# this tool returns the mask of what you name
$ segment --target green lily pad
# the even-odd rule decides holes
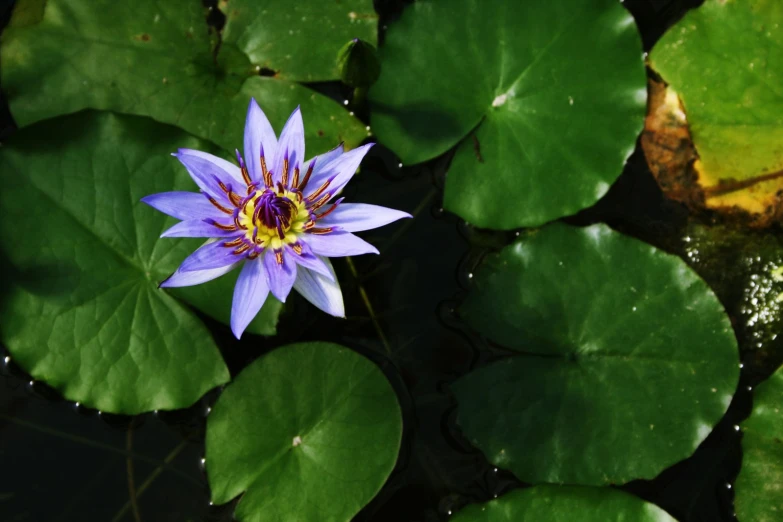
[[[20,0],[0,42],[0,62],[2,66],[2,86],[17,124],[25,126],[40,120],[88,108],[107,110],[151,117],[159,121],[176,125],[196,136],[210,140],[231,152],[242,144],[243,124],[250,98],[255,97],[276,129],[280,130],[295,106],[300,105],[305,119],[308,156],[333,148],[335,144],[345,140],[349,147],[357,144],[367,135],[363,125],[337,103],[293,81],[258,75],[259,65],[250,59],[261,54],[246,55],[236,45],[252,46],[253,41],[243,36],[254,27],[230,29],[235,22],[229,15],[228,35],[213,59],[213,46],[200,0],[169,0],[164,3],[148,0],[129,3],[104,0],[81,2],[50,0],[40,9],[40,0]],[[269,28],[269,37],[276,38],[292,29],[304,45],[318,49],[322,34],[329,33],[293,23]],[[332,64],[343,41],[333,44]],[[321,8],[313,7],[314,19]],[[352,25],[346,16],[345,26]]]
[[[252,0],[222,0],[219,5],[227,18],[223,34],[224,43],[234,44],[246,54],[252,63],[275,71],[275,77],[307,82],[335,80],[341,78],[337,62],[338,52],[345,43],[356,38],[376,44],[378,15],[374,11],[372,0],[302,0],[295,2],[284,0],[267,0],[263,2]]]
[[[574,520],[581,522],[677,522],[668,513],[654,505],[624,492],[609,488],[544,485],[515,491],[484,504],[471,505],[461,511],[453,518],[453,522],[516,522],[524,520],[539,522],[570,522]]]
[[[782,211],[777,193],[783,189],[783,65],[783,3],[775,0],[707,0],[702,6],[691,11],[664,35],[650,54],[650,64],[680,97],[699,159],[694,166],[708,207],[739,207],[754,214],[768,214],[779,217]]]
[[[206,467],[214,504],[223,504],[242,494],[235,515],[241,522],[296,520],[330,522],[347,522],[375,496],[393,469],[401,442],[401,413],[394,391],[379,368],[363,357],[341,346],[329,343],[305,343],[286,346],[264,356],[247,367],[224,391],[208,418],[206,441]]]
[[[459,143],[446,181],[444,206],[468,221],[482,227],[505,229],[538,225],[588,207],[602,197],[621,172],[643,126],[646,100],[646,79],[641,42],[633,19],[617,0],[578,2],[567,0],[534,0],[522,2],[488,2],[477,0],[432,0],[417,2],[408,7],[399,21],[390,26],[384,45],[379,49],[382,66],[380,78],[370,91],[372,128],[379,139],[397,153],[404,163],[416,163],[436,157]]]
[[[229,381],[229,373],[206,327],[189,309],[157,286],[201,241],[157,237],[176,221],[139,202],[142,196],[162,191],[192,190],[195,186],[184,169],[169,153],[183,147],[209,150],[209,144],[171,127],[143,118],[86,112],[41,123],[19,132],[0,149],[0,174],[3,188],[0,192],[0,246],[3,281],[0,297],[0,335],[15,361],[36,379],[42,380],[61,391],[66,398],[104,411],[131,414],[158,409],[173,409],[189,406],[212,387]],[[218,280],[189,290],[189,297],[211,315],[221,317],[226,313],[209,299],[216,291],[210,286],[226,284]],[[251,326],[251,331],[273,334],[279,306],[271,302]]]
[[[476,273],[474,286],[459,310],[465,321],[486,337],[518,353],[472,372],[453,385],[459,404],[458,421],[467,437],[497,466],[509,469],[523,481],[593,485],[620,484],[639,478],[652,479],[665,468],[691,455],[726,411],[738,382],[738,347],[728,318],[713,292],[682,260],[599,224],[582,229],[556,224],[534,232],[487,259]]]
[[[783,367],[767,381],[758,386],[754,393],[754,405],[751,415],[742,425],[743,437],[742,441],[743,455],[742,466],[735,485],[735,509],[739,522],[778,522],[783,516]]]

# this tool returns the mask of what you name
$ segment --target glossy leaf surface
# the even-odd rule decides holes
[[[459,143],[446,181],[444,206],[477,226],[502,229],[539,225],[589,206],[601,198],[621,172],[643,125],[646,99],[645,76],[641,43],[633,18],[617,0],[585,2],[538,0],[519,2],[488,2],[476,0],[432,0],[413,3],[389,29],[384,45],[379,49],[382,67],[380,79],[370,90],[372,128],[381,141],[397,153],[404,163],[416,163],[436,157]]]
[[[453,522],[516,522],[529,520],[539,522],[571,522],[575,520],[582,522],[677,522],[660,508],[622,491],[606,488],[544,485],[512,492],[484,504],[477,504],[466,507],[453,518]]]
[[[742,441],[743,455],[742,467],[735,485],[735,508],[739,522],[774,522],[780,519],[783,512],[783,369],[779,369],[769,380],[758,386],[754,393],[754,405],[751,415],[742,425],[743,437]]]
[[[375,44],[377,40],[377,25],[378,17],[373,8],[373,0],[300,0],[296,2],[285,0],[267,0],[263,2],[252,0],[223,0],[218,4],[226,15],[226,25],[223,31],[224,42],[235,46],[244,52],[252,63],[273,70],[276,78],[307,82],[336,80],[340,77],[337,61],[338,52],[345,43],[356,38]]]
[[[250,98],[255,97],[278,133],[293,110],[300,104],[304,116],[309,157],[332,148],[342,140],[353,147],[367,135],[364,126],[335,102],[293,81],[257,75],[261,64],[255,63],[237,45],[253,48],[254,42],[262,47],[262,43],[242,36],[253,30],[252,24],[245,28],[226,26],[226,39],[218,46],[210,32],[200,0],[139,1],[130,3],[101,0],[86,2],[21,0],[15,8],[13,19],[3,33],[0,49],[2,68],[2,85],[15,120],[22,127],[36,121],[88,108],[109,110],[151,117],[159,121],[176,125],[196,136],[210,140],[231,152],[242,146],[245,116]],[[302,33],[313,48],[322,33],[311,30]],[[289,40],[289,27],[278,25],[273,32],[285,31],[285,41]],[[335,57],[343,40],[332,51]]]
[[[474,287],[459,310],[462,317],[485,337],[517,353],[466,375],[453,386],[459,402],[458,422],[466,434],[496,466],[508,468],[525,483],[619,484],[640,478],[652,479],[665,468],[691,455],[726,411],[736,387],[739,375],[737,345],[728,317],[712,291],[682,260],[600,225],[582,229],[556,224],[534,232],[487,259],[476,273]]]
[[[214,503],[222,505],[241,494],[235,517],[242,522],[293,520],[333,522],[347,522],[377,493],[394,467],[401,441],[402,419],[395,393],[381,371],[372,362],[344,347],[329,343],[304,343],[282,347],[252,363],[226,388],[208,418],[206,445],[206,467]]]

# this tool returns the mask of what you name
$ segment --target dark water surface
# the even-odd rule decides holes
[[[446,521],[450,512],[469,502],[483,501],[521,484],[511,475],[496,470],[462,438],[454,423],[456,403],[447,389],[450,382],[497,355],[459,323],[452,311],[469,285],[469,274],[484,253],[512,241],[515,234],[477,231],[440,209],[446,157],[419,166],[400,168],[394,156],[376,146],[344,195],[351,201],[379,204],[412,212],[416,218],[364,234],[382,253],[353,259],[355,273],[343,259],[335,263],[345,296],[347,320],[338,320],[317,312],[294,292],[280,321],[279,335],[269,340],[249,335],[237,342],[227,327],[205,317],[234,376],[261,354],[289,342],[324,339],[341,343],[373,359],[383,368],[396,390],[404,411],[405,433],[397,467],[383,490],[354,520],[361,521]],[[202,460],[206,411],[220,393],[215,391],[187,410],[129,417],[103,414],[73,405],[41,383],[35,383],[11,362],[3,365],[0,380],[0,522],[126,521],[231,521],[234,505],[211,507]],[[753,380],[746,373],[730,411],[693,457],[669,469],[653,481],[637,481],[622,488],[662,506],[681,522],[720,522],[733,520],[729,486],[740,466],[740,437],[733,427],[749,413],[750,395],[744,388]],[[579,225],[603,220],[618,229],[670,249],[681,236],[687,217],[683,208],[662,198],[639,147],[616,186],[594,207],[568,220]],[[628,0],[624,2],[637,19],[647,49],[695,0]],[[405,4],[400,0],[375,0],[383,25],[392,21]],[[312,87],[342,100],[349,93],[337,84],[320,84]],[[5,108],[0,111],[0,127],[6,137],[14,128]],[[373,322],[360,290],[365,290],[376,316]],[[6,13],[11,1],[0,1],[0,13]],[[212,15],[211,23],[220,24],[220,15]]]

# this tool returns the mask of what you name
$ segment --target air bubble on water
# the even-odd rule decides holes
[[[343,102],[343,105],[346,106],[349,104],[349,100],[345,99]]]
[[[738,425],[734,425],[734,430],[738,432],[740,431],[740,426]]]
[[[746,389],[748,392],[752,391],[753,387],[752,389],[752,386],[747,386]]]
[[[354,112],[352,111],[350,112],[349,113],[350,116],[354,116]]]
[[[4,359],[5,364],[6,364],[10,363],[11,359],[9,356],[6,356]]]
[[[398,163],[398,168],[401,168],[399,169],[403,168],[403,163]]]
[[[732,487],[733,486],[729,483],[726,483],[726,487],[727,489],[731,489]]]
[[[744,363],[739,363],[739,368],[742,369],[744,368]]]
[[[473,273],[468,273],[467,275],[468,279],[472,279],[473,277]]]

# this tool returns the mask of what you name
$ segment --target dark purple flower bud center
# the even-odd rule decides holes
[[[267,190],[257,198],[255,204],[255,208],[256,220],[268,228],[288,228],[296,208],[295,204],[287,197],[281,196],[270,190]]]

